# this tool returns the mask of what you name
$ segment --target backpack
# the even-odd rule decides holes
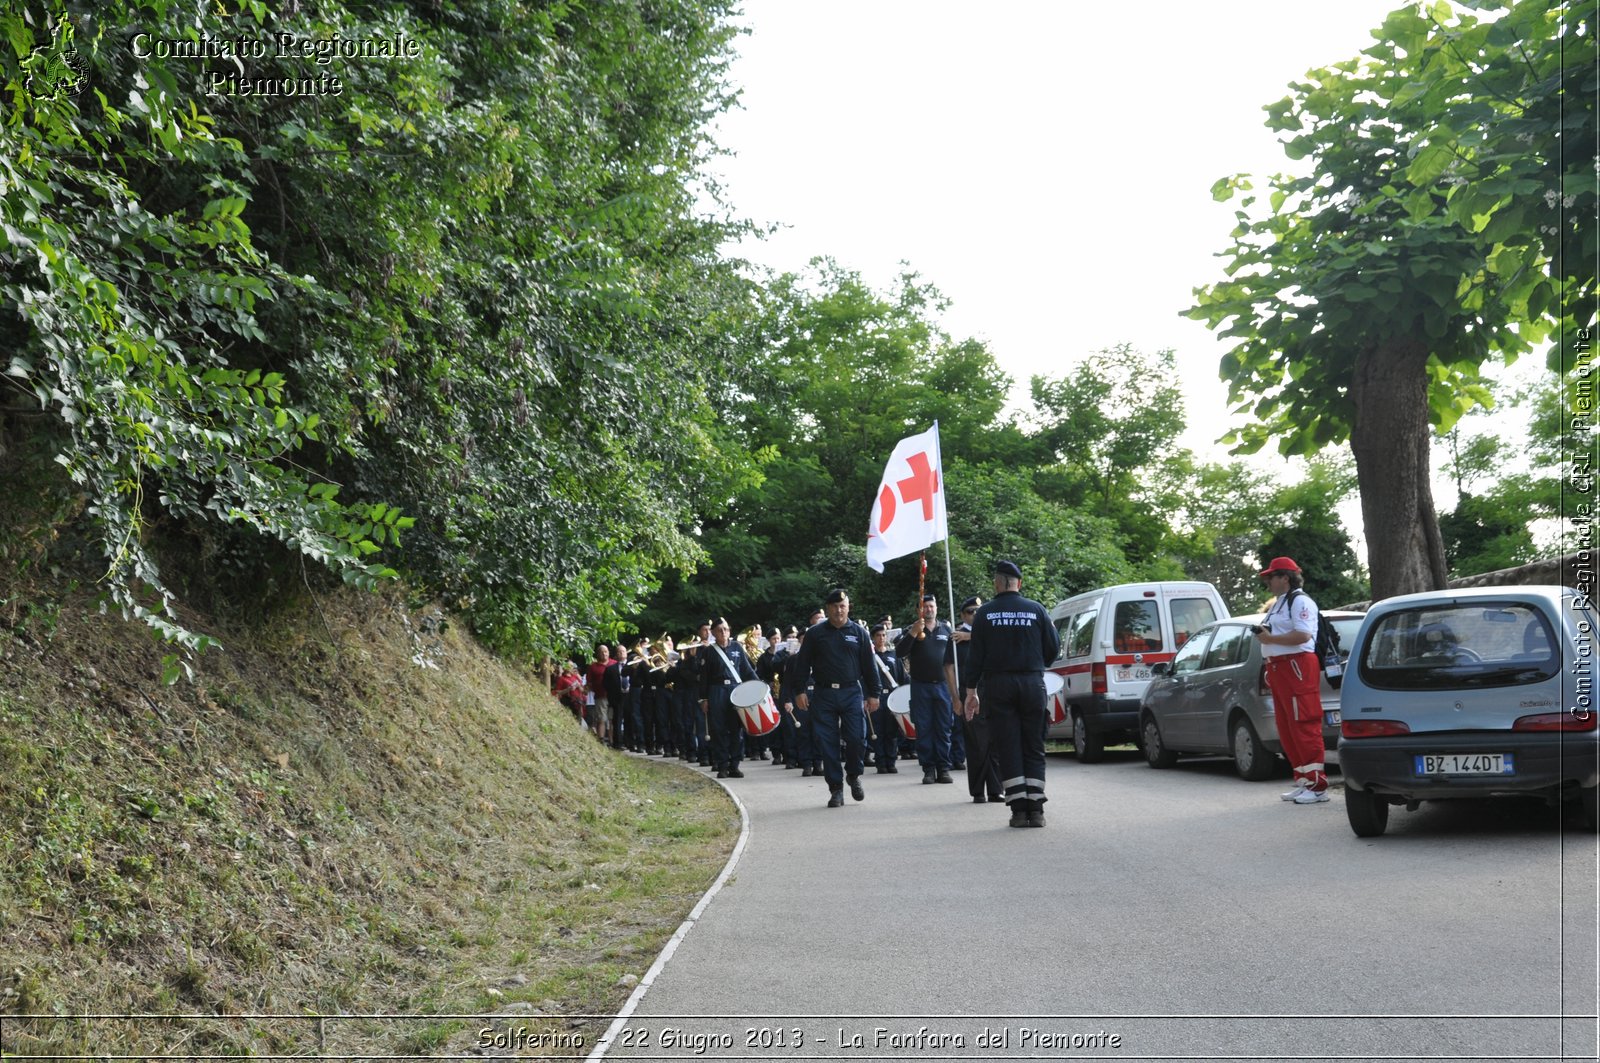
[[[1317,628],[1314,649],[1324,675],[1333,689],[1339,689],[1342,683],[1343,661],[1342,648],[1337,631],[1319,608]],[[1285,599],[1285,610],[1290,609],[1295,595],[1305,593],[1302,589],[1296,588],[1289,591]]]

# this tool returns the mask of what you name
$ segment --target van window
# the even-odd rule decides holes
[[[1156,603],[1152,598],[1118,602],[1114,616],[1113,646],[1118,653],[1132,653],[1159,652],[1164,648]]]
[[[1171,600],[1169,608],[1171,613],[1175,647],[1182,647],[1196,630],[1218,619],[1211,601],[1204,598],[1180,598]]]
[[[1517,685],[1545,681],[1558,674],[1560,662],[1556,639],[1544,611],[1524,603],[1471,602],[1425,605],[1392,613],[1380,620],[1366,641],[1360,662],[1361,676],[1374,687],[1390,689],[1444,689]]]
[[[1055,625],[1061,657],[1069,656],[1069,634],[1073,617],[1069,614],[1056,621]]]
[[[1064,644],[1068,646],[1068,655],[1074,657],[1087,656],[1092,652],[1094,632],[1098,615],[1098,606],[1078,614],[1072,618],[1072,624],[1068,640]]]

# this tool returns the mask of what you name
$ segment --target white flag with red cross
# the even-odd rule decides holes
[[[947,537],[947,523],[938,426],[936,421],[929,431],[900,440],[887,463],[873,506],[866,549],[867,564],[880,574],[886,561],[923,549]]]

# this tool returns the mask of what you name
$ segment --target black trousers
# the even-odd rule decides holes
[[[970,797],[1000,796],[1002,792],[997,761],[991,738],[989,718],[986,707],[980,705],[979,713],[962,724],[966,746],[967,777]],[[961,700],[965,701],[965,691]]]
[[[989,718],[990,744],[997,762],[1001,785],[1006,801],[1014,809],[1039,810],[1046,799],[1044,788],[1045,771],[1044,728],[1046,697],[1042,672],[1003,672],[984,675],[980,689],[981,711]]]

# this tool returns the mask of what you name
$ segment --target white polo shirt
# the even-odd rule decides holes
[[[1307,594],[1303,590],[1289,592],[1277,598],[1264,617],[1263,624],[1271,634],[1277,635],[1292,632],[1303,635],[1301,643],[1289,644],[1262,643],[1263,656],[1271,657],[1314,652],[1319,618],[1318,606]],[[1293,597],[1292,606],[1285,603],[1292,593]]]

